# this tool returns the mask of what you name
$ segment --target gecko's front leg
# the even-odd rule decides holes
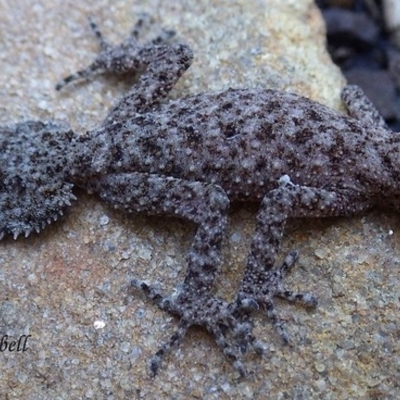
[[[296,185],[289,181],[283,184],[278,188],[268,193],[263,200],[257,218],[257,224],[248,258],[246,270],[235,303],[236,310],[234,314],[238,319],[246,320],[248,316],[248,309],[259,307],[264,310],[285,343],[290,340],[275,308],[274,297],[279,297],[292,302],[300,302],[308,306],[314,307],[318,304],[316,297],[308,293],[297,293],[290,290],[284,285],[283,280],[288,271],[295,263],[298,257],[297,251],[290,252],[281,265],[276,265],[276,260],[285,225],[288,218],[319,217],[352,215],[368,208],[372,205],[363,199],[347,195],[346,191],[336,192],[323,189]]]
[[[343,88],[341,95],[342,99],[345,104],[350,116],[372,127],[378,128],[389,129],[385,121],[371,101],[370,101],[361,88],[356,85],[348,85]]]

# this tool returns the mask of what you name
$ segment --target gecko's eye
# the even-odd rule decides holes
[[[65,181],[68,166],[66,160],[66,156],[72,133],[69,128],[61,125],[32,121],[28,121],[11,127],[0,127],[0,239],[6,234],[11,234],[15,238],[20,234],[29,235],[31,231],[39,231],[62,214],[63,210],[75,197],[72,193],[72,184]]]

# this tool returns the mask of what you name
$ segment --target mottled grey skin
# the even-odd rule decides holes
[[[28,121],[14,126],[0,127],[0,240],[7,234],[11,234],[16,238],[21,233],[28,236],[32,230],[39,231],[63,214],[63,209],[77,199],[72,193],[73,183],[68,181],[68,165],[66,155],[76,138],[73,132],[67,127],[51,123],[44,123],[36,121]]]
[[[398,208],[400,136],[388,130],[380,116],[357,87],[346,87],[342,95],[351,116],[344,115],[296,94],[272,90],[242,89],[213,94],[205,93],[172,101],[165,98],[170,90],[192,61],[192,52],[186,45],[166,43],[172,32],[167,32],[150,43],[140,46],[137,41],[141,20],[129,38],[121,46],[110,46],[103,39],[95,24],[91,23],[103,49],[92,65],[60,82],[57,89],[76,79],[89,77],[98,71],[121,72],[144,71],[135,86],[111,111],[100,127],[81,136],[57,124],[28,122],[0,129],[0,204],[0,234],[27,235],[33,230],[39,230],[58,216],[74,197],[71,191],[74,185],[98,194],[102,199],[126,212],[176,216],[194,222],[198,227],[188,257],[188,270],[184,281],[175,296],[165,296],[143,281],[133,280],[132,285],[143,290],[162,309],[180,317],[179,329],[160,349],[150,362],[151,373],[156,374],[164,355],[180,342],[191,325],[200,325],[207,329],[241,374],[245,374],[240,354],[250,345],[260,355],[264,347],[252,334],[251,310],[262,307],[284,341],[288,342],[288,336],[274,308],[273,299],[277,296],[313,307],[318,303],[313,295],[292,292],[283,285],[283,276],[297,259],[297,251],[290,252],[281,266],[275,263],[286,219],[294,217],[324,217],[352,215],[374,206]],[[228,206],[232,200],[260,202],[260,210],[243,280],[235,301],[228,303],[214,297],[211,292],[220,263],[221,241],[226,227]]]

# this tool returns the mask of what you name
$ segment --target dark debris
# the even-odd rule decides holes
[[[316,0],[317,5],[321,8],[327,27],[327,34],[328,48],[333,60],[342,70],[349,84],[356,84],[360,86],[382,114],[390,128],[395,131],[400,131],[400,50],[395,45],[390,32],[385,27],[384,14],[382,8],[382,2],[378,0],[373,1],[357,0]]]

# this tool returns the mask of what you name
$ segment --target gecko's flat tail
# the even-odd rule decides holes
[[[67,181],[70,148],[72,141],[73,133],[68,127],[61,124],[27,121],[11,126],[0,127],[0,175],[2,179],[0,186],[0,239],[7,234],[12,235],[15,239],[22,234],[26,237],[33,231],[39,232],[51,222],[57,220],[67,206],[76,199],[72,192],[73,184]]]

